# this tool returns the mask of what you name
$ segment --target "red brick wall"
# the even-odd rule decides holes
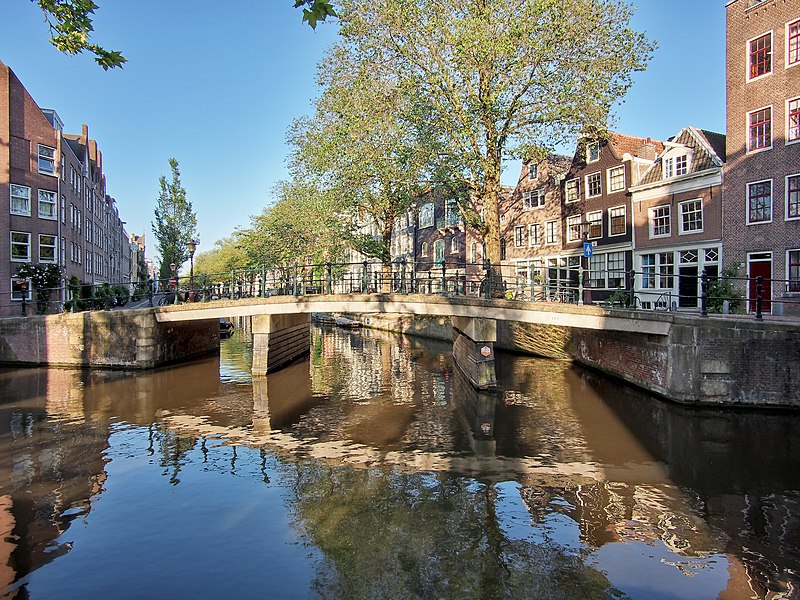
[[[793,0],[768,0],[748,9],[752,2],[748,0],[739,0],[727,6],[727,160],[724,183],[724,253],[727,261],[746,265],[749,252],[772,252],[772,277],[781,280],[786,279],[786,250],[800,248],[800,220],[786,220],[786,176],[800,173],[800,143],[786,144],[786,99],[800,96],[800,65],[787,68],[786,24],[800,18],[800,3]],[[772,223],[747,225],[746,183],[772,178]],[[747,153],[747,113],[766,106],[772,106],[772,149]],[[748,40],[772,30],[772,73],[748,82]],[[777,281],[773,287],[773,298],[783,297],[782,286]],[[800,314],[800,305],[788,305],[784,307],[786,313]],[[800,296],[793,299],[800,302]]]

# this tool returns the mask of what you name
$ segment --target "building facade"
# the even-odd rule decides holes
[[[725,136],[688,126],[665,144],[665,149],[637,184],[630,189],[634,247],[635,293],[639,307],[647,309],[696,311],[700,306],[701,276],[704,271],[710,279],[721,273],[722,255],[722,176],[725,153]]]
[[[57,265],[61,272],[59,288],[51,296],[48,312],[58,311],[66,298],[66,283],[73,277],[82,283],[130,284],[131,253],[128,237],[114,199],[106,193],[106,180],[102,168],[102,156],[95,141],[89,138],[87,125],[82,126],[82,134],[64,134],[62,121],[54,110],[40,108],[11,69],[0,61],[0,221],[0,234],[7,240],[0,244],[0,316],[21,315],[21,305],[35,299],[34,285],[26,278],[16,276],[24,265]]]
[[[764,312],[800,314],[800,3],[781,0],[730,0],[727,4],[727,52],[726,69],[727,91],[727,159],[723,189],[724,199],[723,244],[726,264],[738,267],[741,275],[751,278],[746,290],[749,311],[755,311],[756,277],[763,277]]]

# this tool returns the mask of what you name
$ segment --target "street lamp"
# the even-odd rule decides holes
[[[194,302],[193,272],[193,257],[198,243],[194,240],[190,240],[187,245],[190,255],[190,280],[189,301]]]
[[[174,304],[178,304],[178,289],[177,268],[177,264],[173,262],[169,265],[171,270],[174,289]]]

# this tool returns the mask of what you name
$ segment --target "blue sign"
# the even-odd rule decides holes
[[[593,246],[592,242],[584,242],[583,245],[583,256],[588,258],[592,257],[593,253]]]

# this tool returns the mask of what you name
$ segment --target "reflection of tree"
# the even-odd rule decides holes
[[[524,540],[512,540],[502,532],[495,511],[495,494],[493,488],[464,478],[328,467],[319,463],[304,462],[296,464],[294,506],[297,519],[313,543],[325,553],[326,561],[318,574],[315,589],[321,596],[335,598],[415,597],[434,598],[446,597],[585,598],[607,597],[610,585],[602,574],[582,564],[580,557],[567,555],[556,548],[536,545]]]

